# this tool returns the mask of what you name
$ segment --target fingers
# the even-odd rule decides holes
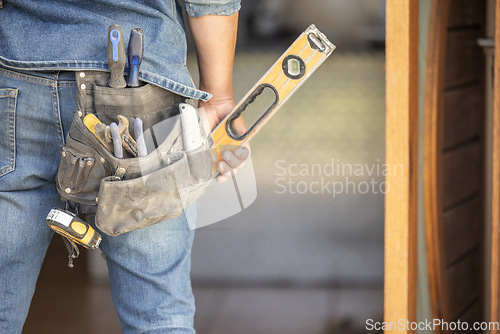
[[[218,163],[218,169],[221,175],[218,176],[217,179],[218,182],[225,182],[228,177],[230,172],[232,171],[236,172],[238,167],[242,165],[245,160],[247,159],[250,154],[250,150],[245,147],[240,147],[233,151],[225,151],[222,155],[223,160]]]
[[[227,181],[228,177],[224,175],[220,175],[216,177],[216,181],[219,183],[223,183]]]
[[[250,153],[250,152],[249,148],[244,146],[245,147],[240,147],[237,149],[233,151],[235,156],[241,161],[243,162],[249,157]]]
[[[218,165],[218,169],[221,175],[224,175],[230,173],[233,168],[229,166],[227,162],[223,161],[220,161]]]
[[[249,154],[249,150],[243,147],[241,147],[233,151],[225,151],[222,155],[223,161],[231,168],[236,168],[239,166],[248,158]]]
[[[220,173],[216,178],[216,181],[220,183],[222,183],[226,182],[229,177],[230,177],[231,171],[236,172],[236,169],[234,169],[228,165],[228,163],[224,161],[220,161],[217,166]]]
[[[225,173],[227,174],[221,174],[223,173],[219,174],[216,178],[216,181],[219,183],[223,183],[227,181],[227,180],[230,176],[230,172]]]

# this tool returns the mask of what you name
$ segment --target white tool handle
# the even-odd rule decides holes
[[[203,139],[198,121],[198,117],[197,112],[195,108],[189,104],[181,103],[179,106],[182,128],[182,133],[184,146],[184,150],[188,152],[192,151],[197,149],[203,145]]]

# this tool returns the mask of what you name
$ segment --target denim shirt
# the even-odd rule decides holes
[[[141,28],[144,33],[144,57],[140,67],[139,76],[142,80],[159,86],[185,97],[207,100],[212,96],[208,93],[196,89],[186,66],[187,45],[181,7],[176,0],[54,0],[50,1],[30,0],[4,0],[0,13],[0,66],[22,70],[98,70],[109,71],[106,58],[108,26],[116,23],[122,26],[125,38],[124,43],[128,46],[128,34],[133,27]],[[183,0],[184,7],[188,15],[196,17],[207,15],[232,15],[240,9],[240,0]]]

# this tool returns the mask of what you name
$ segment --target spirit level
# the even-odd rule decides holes
[[[296,39],[288,49],[224,119],[211,133],[211,138],[213,142],[212,148],[218,161],[222,161],[221,154],[227,150],[233,150],[243,145],[251,139],[264,125],[270,118],[331,54],[337,48],[312,24]],[[247,131],[243,133],[236,131],[233,126],[235,120],[239,118],[251,103],[267,89],[273,92],[275,100],[264,113],[259,116],[255,123],[247,126]]]

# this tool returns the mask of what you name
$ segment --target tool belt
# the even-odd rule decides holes
[[[205,139],[203,145],[198,149],[188,152],[184,150],[181,121],[178,112],[178,104],[185,102],[184,98],[161,88],[150,84],[135,88],[108,88],[109,73],[88,71],[76,73],[78,90],[76,110],[73,121],[64,146],[56,182],[58,192],[64,201],[84,215],[95,215],[96,226],[103,232],[109,235],[117,235],[164,221],[179,216],[185,208],[201,196],[212,179],[212,159],[201,121],[197,122]],[[144,126],[144,134],[150,134],[156,148],[148,152],[147,156],[121,159],[116,158],[84,123],[84,117],[89,114],[93,114],[104,124],[116,123],[118,115],[124,116],[132,122],[135,117],[141,118]]]

